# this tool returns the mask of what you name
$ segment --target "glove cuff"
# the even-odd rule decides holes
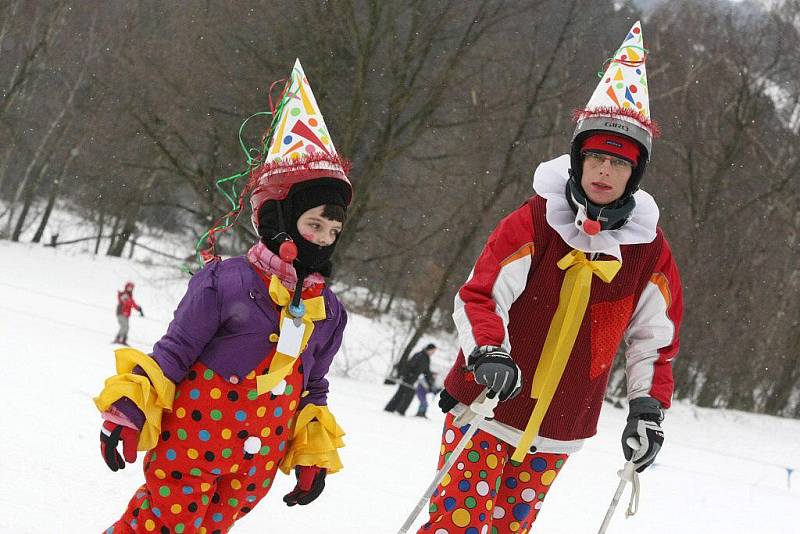
[[[154,447],[158,441],[161,431],[161,421],[163,410],[171,411],[175,393],[175,385],[165,375],[155,360],[138,350],[129,348],[115,350],[117,374],[107,379],[104,388],[94,401],[100,411],[104,412],[120,399],[127,398],[144,414],[144,419],[139,437],[138,450],[148,450]],[[135,373],[134,370],[137,366],[145,372],[145,376]]]
[[[628,421],[635,420],[644,420],[653,421],[659,423],[663,421],[664,415],[660,402],[652,397],[646,396],[632,399],[629,402],[629,413],[627,419]]]
[[[484,346],[479,346],[474,348],[467,358],[467,367],[469,368],[473,367],[483,358],[489,355],[495,355],[508,357],[510,360],[510,353],[501,347],[495,346]]]
[[[305,406],[296,418],[292,438],[279,468],[288,475],[295,466],[316,466],[326,469],[329,474],[337,472],[343,467],[337,451],[338,448],[345,447],[342,438],[345,434],[336,421],[326,406],[319,406],[311,404]]]

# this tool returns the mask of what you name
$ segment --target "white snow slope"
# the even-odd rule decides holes
[[[71,254],[69,248],[57,250],[0,242],[0,521],[1,533],[22,534],[101,532],[120,515],[133,491],[142,482],[141,461],[116,474],[108,470],[99,455],[99,415],[91,400],[114,369],[111,340],[117,327],[114,315],[115,293],[129,278],[137,283],[135,296],[146,312],[146,319],[132,318],[131,343],[147,352],[163,332],[187,283],[176,270],[118,259]],[[608,533],[687,534],[776,533],[800,532],[800,475],[789,488],[786,467],[800,466],[800,421],[728,411],[702,409],[679,403],[670,410],[665,424],[666,442],[655,468],[643,474],[639,515],[625,520],[621,502]],[[433,476],[443,416],[431,408],[431,420],[387,414],[381,410],[394,388],[382,385],[377,377],[368,382],[333,376],[329,405],[347,434],[342,456],[346,469],[330,477],[323,496],[309,506],[288,508],[280,500],[293,484],[289,477],[279,476],[268,497],[232,530],[239,534],[262,534],[270,532],[395,533]],[[617,484],[616,472],[623,462],[617,438],[624,424],[624,411],[607,405],[601,418],[598,435],[568,461],[549,496],[533,532],[553,534],[595,533],[598,529]],[[383,357],[377,368],[385,368],[385,353],[397,336],[387,321],[374,321],[352,314],[342,355],[349,361]],[[440,340],[443,345],[452,347],[453,340]]]

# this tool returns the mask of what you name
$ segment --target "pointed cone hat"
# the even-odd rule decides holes
[[[590,131],[601,130],[627,136],[638,142],[646,150],[645,159],[649,159],[652,148],[652,139],[659,134],[657,127],[650,117],[649,97],[645,63],[648,51],[644,48],[641,24],[638,20],[632,27],[611,60],[600,81],[585,108],[574,113],[577,125],[572,142]]]
[[[269,130],[264,135],[263,161],[250,172],[252,217],[256,228],[259,207],[267,200],[282,200],[287,197],[292,186],[302,182],[325,178],[331,179],[342,186],[348,205],[352,197],[352,188],[346,174],[350,167],[349,162],[338,154],[307,78],[298,58],[279,98],[279,103],[273,110],[273,119]]]

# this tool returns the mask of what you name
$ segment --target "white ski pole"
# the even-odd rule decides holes
[[[631,482],[633,486],[629,506],[626,512],[626,518],[635,514],[638,508],[638,501],[639,487],[638,474],[635,470],[635,465],[629,460],[624,464],[623,469],[618,471],[620,481],[605,516],[600,528],[597,534],[605,534],[625,487],[626,483]],[[634,455],[639,446],[639,441],[635,438],[631,437],[627,439],[627,444],[634,449]]]
[[[496,395],[490,397],[486,389],[469,407],[466,412],[457,418],[462,420],[462,424],[467,422],[470,426],[440,470],[436,474],[433,480],[415,506],[398,532],[398,534],[406,534],[433,493],[438,485],[456,461],[461,453],[484,421],[493,417],[495,408],[498,402]]]

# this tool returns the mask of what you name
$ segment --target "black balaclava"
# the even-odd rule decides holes
[[[310,209],[323,205],[336,205],[346,209],[344,185],[341,180],[323,178],[298,184],[292,187],[286,199],[280,201],[268,200],[260,208],[258,216],[259,223],[258,230],[262,241],[274,254],[279,254],[280,245],[285,241],[287,234],[296,245],[298,254],[293,264],[298,273],[298,278],[302,279],[309,273],[317,272],[325,276],[330,276],[332,266],[330,260],[338,240],[327,246],[316,245],[302,237],[297,229],[297,221],[301,215]]]

